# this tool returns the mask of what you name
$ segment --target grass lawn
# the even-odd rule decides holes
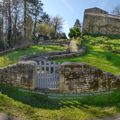
[[[9,53],[5,55],[0,56],[0,67],[2,67],[6,66],[10,64],[16,63],[20,58],[24,56],[28,56],[34,54],[47,52],[58,51],[64,51],[67,49],[65,47],[56,45],[45,45],[47,46],[43,45],[40,45],[36,46],[32,46],[29,48],[22,50],[17,50]]]
[[[2,85],[0,85],[0,89],[2,93],[0,93],[0,112],[6,113],[9,115],[18,117],[24,120],[60,120],[85,120],[85,119],[98,117],[109,116],[117,113],[120,112],[120,91],[115,91],[109,94],[103,95],[92,96],[70,100],[60,100],[50,99],[46,97],[48,96],[30,93],[19,91],[19,89],[18,88]]]
[[[113,43],[119,46],[115,47],[115,48],[120,49],[120,39],[112,39],[104,37],[96,37],[86,36],[84,37],[88,40],[85,44],[87,45],[89,49],[87,53],[83,56],[78,57],[74,58],[60,59],[56,61],[63,63],[61,62],[84,62],[97,67],[105,71],[106,71],[110,72],[114,74],[118,74],[119,76],[120,72],[120,54],[116,54],[111,52],[110,51],[105,49],[104,46],[104,45],[108,44],[106,42],[110,43],[111,47],[113,44]],[[107,38],[107,42],[106,40]]]

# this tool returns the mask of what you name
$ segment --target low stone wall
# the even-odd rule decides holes
[[[18,49],[16,48],[10,48],[12,49],[8,49],[0,52],[0,55],[5,55],[6,54],[14,51]]]
[[[39,45],[37,44],[44,45],[62,45],[67,44],[67,46],[70,42],[71,41],[66,39],[63,39],[59,40],[42,40],[37,43],[34,44],[33,42],[33,45]]]
[[[59,84],[58,91],[62,93],[89,93],[105,91],[109,91],[115,89],[120,89],[120,76],[116,76],[112,74],[107,72],[103,72],[103,71],[97,68],[84,63],[63,63],[60,67],[58,73],[59,71]],[[0,69],[0,83],[13,85],[16,86],[24,88],[35,89],[36,87],[36,81],[38,78],[39,77],[37,73],[41,71],[38,70],[40,69],[36,62],[30,61],[25,61],[27,62],[22,62],[3,68]],[[46,75],[47,77],[47,72]]]
[[[58,54],[50,56],[48,56],[48,59],[51,60],[55,60],[63,58],[67,58],[78,57],[84,55],[86,52],[86,47],[82,47],[78,52],[73,52],[67,53],[67,52],[63,54]]]
[[[61,65],[60,82],[60,91],[66,93],[82,93],[98,91],[107,91],[115,89],[119,89],[120,87],[120,77],[114,76],[114,75],[110,73],[104,72],[101,70],[97,68],[91,66],[84,63],[65,63]]]
[[[7,67],[3,68],[0,69],[0,83],[4,84],[8,84],[21,87],[26,88],[33,88],[34,86],[35,76],[36,72],[34,71],[36,71],[35,62],[30,62],[31,61],[27,62],[21,62]]]

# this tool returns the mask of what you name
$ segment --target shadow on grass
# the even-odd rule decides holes
[[[52,109],[59,109],[60,105],[59,107],[59,101],[54,100],[50,99],[45,95],[32,93],[32,91],[30,92],[21,91],[18,87],[12,87],[14,86],[0,84],[0,92],[3,94],[7,95],[9,97],[14,99],[15,100],[19,101],[23,103],[31,106],[37,108]]]
[[[20,88],[11,86],[10,85],[0,84],[0,92],[7,95],[8,96],[12,98],[25,104],[31,105],[33,107],[48,109],[58,109],[62,107],[68,107],[70,108],[75,107],[81,109],[81,108],[88,109],[90,105],[91,106],[99,107],[118,106],[116,107],[120,108],[120,91],[115,91],[109,94],[104,95],[92,96],[85,97],[81,99],[80,97],[80,99],[78,98],[74,100],[75,99],[71,100],[53,99],[48,98],[47,95],[38,94],[32,93],[32,90],[31,92],[21,91]]]

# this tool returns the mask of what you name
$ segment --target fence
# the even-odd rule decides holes
[[[37,66],[37,77],[36,84],[36,88],[41,89],[58,89],[59,85],[59,70],[58,72],[59,68],[59,64],[58,64],[54,62],[48,61],[39,61],[38,65]]]

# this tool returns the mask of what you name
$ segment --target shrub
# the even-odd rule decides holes
[[[70,29],[69,36],[70,38],[74,38],[81,37],[81,32],[79,28],[75,27],[74,27]]]

